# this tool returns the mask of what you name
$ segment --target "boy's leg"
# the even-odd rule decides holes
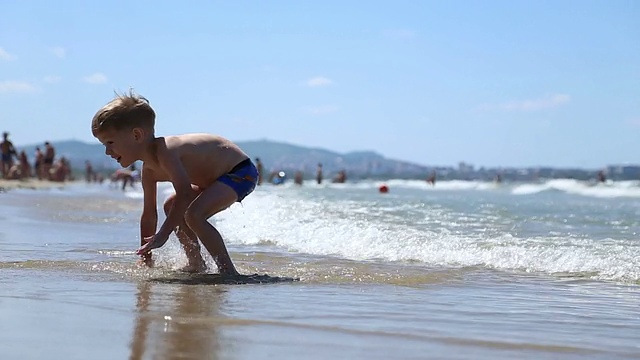
[[[190,229],[184,221],[183,221],[181,225],[176,228],[175,232],[187,257],[188,263],[186,267],[182,270],[189,272],[200,272],[206,270],[206,264],[200,253],[200,248],[196,234]],[[171,195],[164,204],[165,215],[171,208],[176,195]]]
[[[188,272],[202,272],[206,270],[207,266],[200,252],[200,246],[198,242],[196,234],[183,222],[176,230],[176,234],[188,259],[188,263],[186,267],[182,268],[183,271]]]
[[[208,218],[232,205],[238,198],[236,192],[230,187],[218,181],[203,191],[190,205],[185,215],[185,219],[190,229],[194,231],[197,236],[214,259],[218,267],[221,274],[230,275],[237,275],[238,273],[229,255],[220,233],[207,220]]]

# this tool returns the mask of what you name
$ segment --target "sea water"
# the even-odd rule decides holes
[[[566,180],[503,184],[446,180],[433,186],[418,180],[389,180],[387,194],[377,191],[383,182],[365,181],[342,184],[266,185],[210,220],[220,231],[241,274],[259,274],[234,284],[215,276],[215,263],[204,251],[211,274],[190,276],[176,271],[187,262],[174,235],[162,249],[155,251],[156,269],[136,267],[142,194],[138,187],[122,191],[107,185],[75,183],[58,190],[15,190],[0,194],[0,352],[2,359],[116,359],[191,358],[195,359],[324,358],[395,359],[475,359],[640,358],[640,185],[637,181],[597,184]],[[159,205],[173,190],[164,183],[158,194]]]

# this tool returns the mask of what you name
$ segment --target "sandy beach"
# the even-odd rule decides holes
[[[35,190],[40,189],[59,188],[63,187],[67,184],[63,182],[54,182],[46,180],[31,179],[19,180],[12,180],[0,179],[0,192],[8,191],[14,189],[33,189]]]

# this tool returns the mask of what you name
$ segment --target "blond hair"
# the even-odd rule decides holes
[[[114,131],[126,130],[140,127],[153,133],[155,122],[155,113],[149,104],[148,100],[130,90],[129,93],[121,94],[116,93],[116,97],[100,109],[93,117],[91,128],[94,136],[109,130],[116,130]]]

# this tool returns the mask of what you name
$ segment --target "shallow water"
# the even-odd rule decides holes
[[[623,197],[562,190],[538,184],[494,185],[477,183],[438,183],[435,188],[411,181],[392,181],[389,194],[377,194],[378,183],[292,187],[262,187],[244,201],[212,219],[225,237],[240,272],[259,275],[236,279],[223,278],[213,273],[192,276],[175,271],[186,262],[174,237],[157,254],[157,269],[138,268],[135,264],[141,199],[138,191],[123,192],[95,185],[75,184],[59,191],[13,191],[0,195],[0,333],[0,354],[7,359],[161,358],[226,359],[283,358],[338,358],[549,359],[611,359],[640,357],[640,248],[638,240],[640,200],[628,184],[619,184],[630,189]],[[522,188],[544,189],[523,194]]]

